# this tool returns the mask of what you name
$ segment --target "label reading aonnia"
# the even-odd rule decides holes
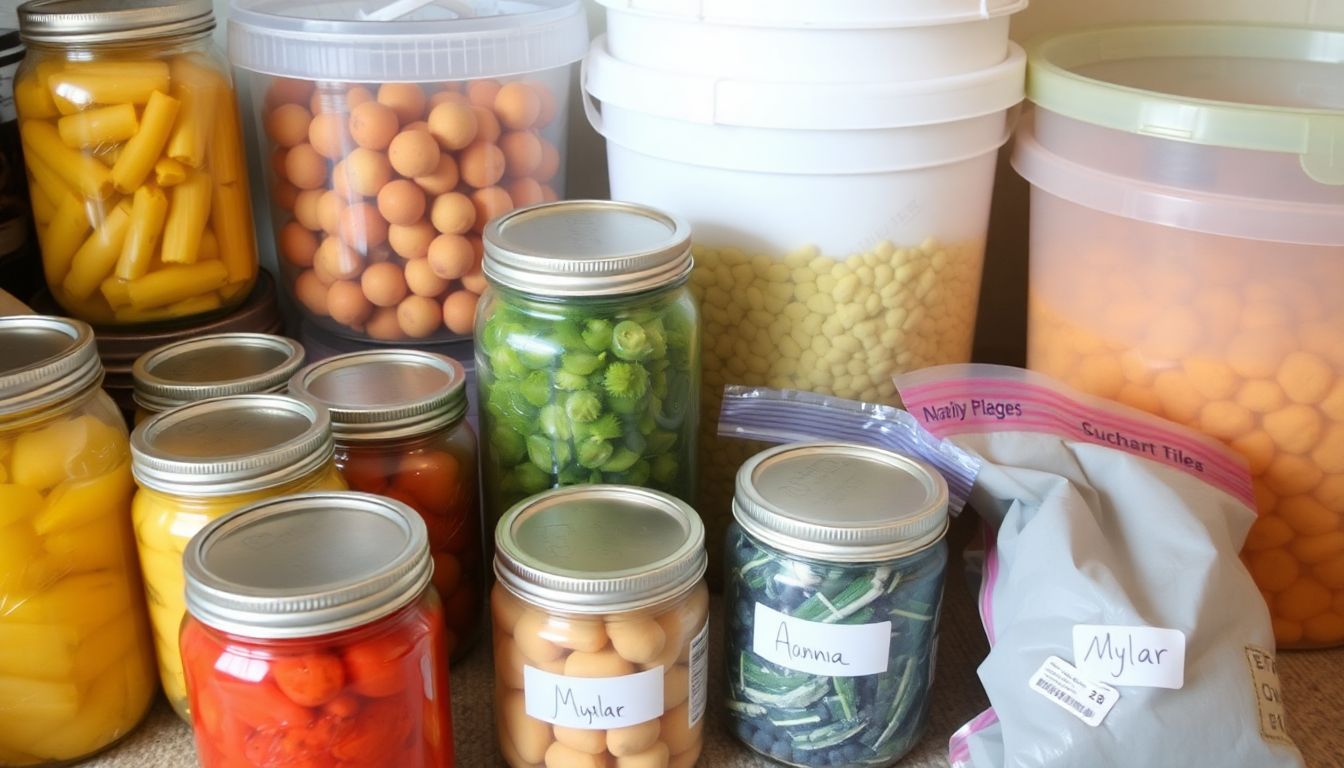
[[[888,668],[891,633],[891,621],[854,625],[820,623],[793,618],[758,602],[755,606],[753,652],[768,661],[786,668],[810,674],[838,677],[853,677],[884,673]]]

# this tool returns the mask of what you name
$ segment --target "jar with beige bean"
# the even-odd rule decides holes
[[[570,486],[534,496],[510,509],[497,524],[495,570],[498,579],[492,594],[497,731],[501,753],[510,768],[691,768],[701,752],[707,692],[708,593],[703,577],[707,562],[702,524],[690,506],[665,493],[628,486]]]

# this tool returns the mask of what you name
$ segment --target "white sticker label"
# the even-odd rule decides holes
[[[692,639],[689,652],[689,688],[688,725],[693,728],[703,717],[707,706],[708,682],[708,619],[705,624],[696,636]]]
[[[663,713],[663,694],[664,672],[662,666],[634,674],[614,677],[584,678],[559,675],[530,666],[524,666],[525,711],[529,716],[555,725],[579,729],[598,730],[636,725],[660,717]]]
[[[1074,660],[1079,671],[1084,677],[1116,685],[1179,689],[1183,686],[1186,637],[1180,630],[1137,626],[1077,625],[1073,629]]]
[[[1291,745],[1293,741],[1289,735],[1286,724],[1286,714],[1275,662],[1274,654],[1270,651],[1252,646],[1245,647],[1260,718],[1261,735],[1268,739]]]
[[[1084,679],[1072,665],[1056,656],[1050,656],[1030,679],[1029,687],[1092,727],[1099,726],[1120,697],[1118,691],[1110,686]]]
[[[785,668],[811,674],[835,677],[852,677],[883,673],[888,669],[891,634],[891,622],[855,625],[821,623],[796,619],[757,602],[755,606],[753,650],[758,656]]]

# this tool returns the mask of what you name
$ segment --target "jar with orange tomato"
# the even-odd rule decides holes
[[[405,503],[420,514],[427,528],[434,569],[433,581],[442,601],[449,656],[457,660],[468,650],[479,634],[484,603],[484,561],[478,486],[476,436],[467,421],[466,373],[460,362],[444,356],[415,350],[393,349],[357,352],[333,357],[300,370],[290,382],[290,394],[322,404],[330,415],[336,443],[336,461],[352,490],[382,495]]]

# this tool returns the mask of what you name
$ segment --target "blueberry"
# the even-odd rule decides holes
[[[768,750],[769,754],[776,759],[781,760],[791,760],[793,751],[789,740],[785,738],[781,738],[773,743]]]
[[[769,753],[773,743],[773,736],[763,729],[754,733],[749,740],[749,742],[753,748],[759,751]]]

